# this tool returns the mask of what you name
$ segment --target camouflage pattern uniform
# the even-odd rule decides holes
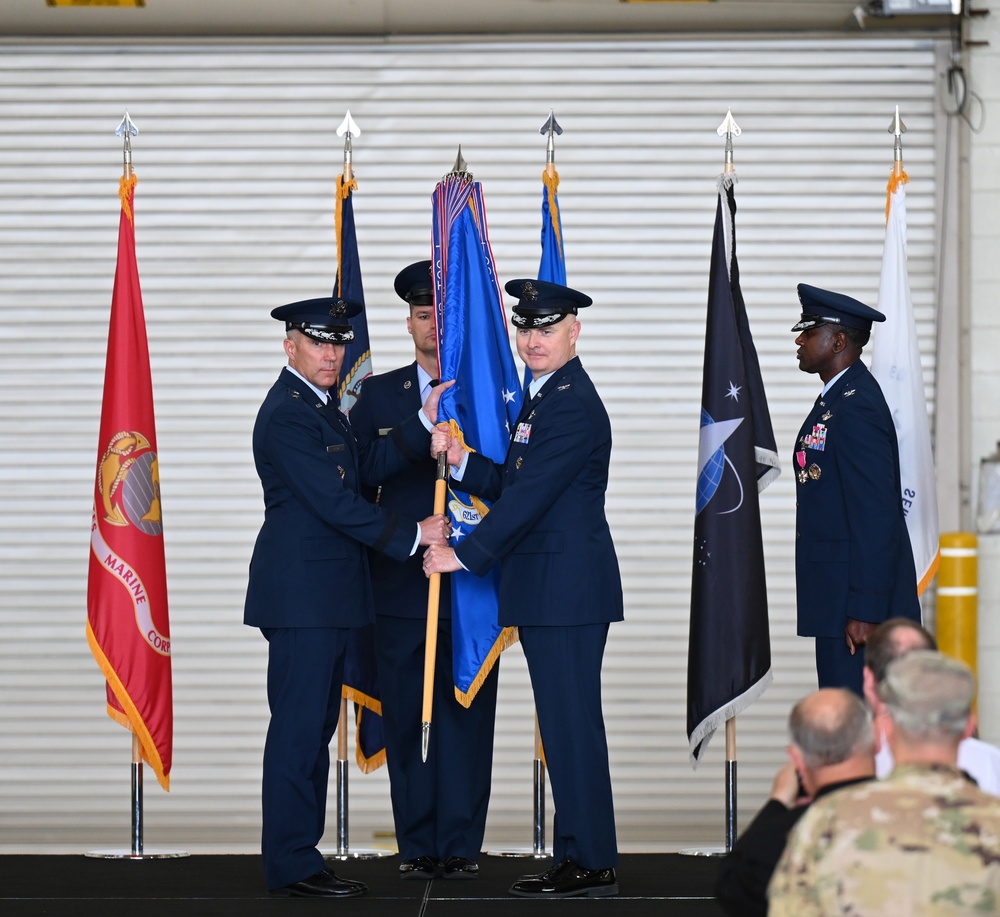
[[[795,827],[769,887],[769,917],[814,917],[832,915],[913,917],[1000,914],[1000,800],[981,791],[957,769],[941,765],[909,765],[898,767],[887,779],[863,783],[834,793],[814,803]]]

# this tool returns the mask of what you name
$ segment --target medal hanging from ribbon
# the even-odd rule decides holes
[[[803,484],[808,481],[808,474],[805,468],[806,454],[804,450],[795,452],[795,458],[799,468],[797,475],[799,483]]]

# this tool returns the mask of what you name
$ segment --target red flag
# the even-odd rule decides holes
[[[135,175],[120,179],[121,212],[116,273],[113,291],[94,495],[88,589],[87,639],[107,682],[107,714],[137,735],[144,760],[152,767],[160,784],[169,791],[173,723],[169,623],[153,403],[148,348],[136,259],[133,214]]]

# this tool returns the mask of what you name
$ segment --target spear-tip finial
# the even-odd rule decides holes
[[[728,173],[733,171],[734,167],[732,137],[738,136],[742,133],[741,129],[735,121],[731,112],[731,108],[728,108],[726,117],[722,123],[717,129],[717,135],[726,137],[725,150],[725,171]]]
[[[464,159],[462,152],[461,145],[459,145],[456,159],[451,171],[444,177],[456,177],[464,180],[471,181],[473,177],[471,172],[469,172],[467,163]]]
[[[549,117],[541,127],[539,133],[547,136],[546,157],[546,165],[554,164],[554,135],[561,135],[563,131],[554,116],[554,112],[551,108]]]
[[[352,137],[359,137],[361,132],[352,117],[348,108],[345,118],[337,130],[337,137],[344,137],[344,161],[345,171],[349,171],[352,163]]]
[[[896,105],[893,119],[889,126],[888,131],[894,135],[894,162],[902,162],[902,135],[907,129],[899,114],[899,106]]]
[[[131,146],[130,137],[138,135],[138,129],[130,117],[126,109],[124,116],[115,132],[116,136],[123,137],[123,156],[125,171],[131,172],[132,163],[131,154]]]

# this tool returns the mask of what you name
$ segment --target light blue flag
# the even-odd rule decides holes
[[[487,234],[484,203],[480,184],[451,174],[440,182],[434,192],[434,278],[441,379],[456,379],[456,384],[441,396],[440,419],[456,425],[466,446],[498,462],[503,462],[509,445],[510,431],[521,408],[521,389],[508,336],[503,301]],[[516,631],[498,627],[499,567],[480,577],[462,570],[451,575],[454,683],[458,700],[467,707],[504,648],[516,640]],[[452,545],[468,535],[489,507],[480,500],[449,489],[447,510],[453,525]]]

